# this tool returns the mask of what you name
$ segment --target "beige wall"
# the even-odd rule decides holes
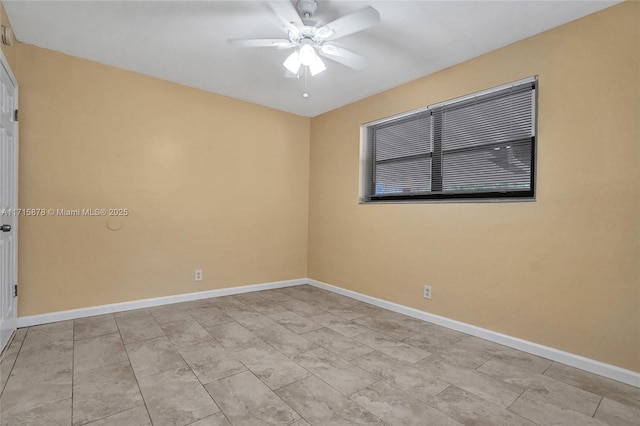
[[[624,3],[413,82],[312,119],[311,130],[309,276],[314,279],[640,372],[640,48],[640,3]],[[539,75],[539,102],[537,202],[510,203],[358,205],[359,156],[359,126],[367,122],[534,75]],[[433,285],[433,299],[427,302],[421,296],[423,284]]]
[[[16,57],[16,49],[17,41],[11,46],[7,46],[3,44],[0,39],[0,47],[9,65],[15,73],[16,63],[15,61]],[[0,1],[0,25],[5,26],[11,28],[11,24],[9,20],[3,5]]]
[[[128,208],[131,214],[121,220],[121,230],[108,230],[106,217],[21,217],[19,226],[19,316],[25,316],[124,301],[304,277],[307,271],[309,119],[208,93],[21,43],[17,50],[17,73],[20,86],[20,208]],[[194,282],[194,269],[204,270],[204,281]]]
[[[640,372],[640,100],[639,3],[626,3],[313,119],[298,117],[23,44],[3,50],[20,82],[20,208],[129,208],[118,232],[107,229],[107,218],[49,217],[20,219],[20,317],[123,301],[308,276],[322,281],[627,368]],[[359,127],[362,123],[536,74],[540,77],[537,201],[533,203],[358,205]],[[423,301],[420,288],[426,283],[433,285],[434,300]],[[193,269],[204,269],[204,282],[193,282]],[[309,144],[311,140],[311,158],[309,183]]]

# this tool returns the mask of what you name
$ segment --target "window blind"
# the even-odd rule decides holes
[[[536,79],[524,81],[483,92],[363,126],[363,140],[361,201],[419,200],[424,199],[534,197],[534,175],[536,114]]]

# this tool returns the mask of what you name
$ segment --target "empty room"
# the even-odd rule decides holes
[[[316,0],[234,1],[0,1],[0,425],[93,426],[425,425],[640,426],[640,1],[386,1]]]

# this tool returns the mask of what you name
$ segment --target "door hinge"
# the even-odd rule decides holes
[[[19,118],[19,113],[17,108],[14,112],[14,121],[17,122],[18,122]]]
[[[14,285],[14,297],[17,297],[18,295],[18,286],[16,285]]]

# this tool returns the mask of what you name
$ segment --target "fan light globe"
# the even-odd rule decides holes
[[[293,74],[297,74],[301,65],[299,56],[299,52],[296,50],[287,58],[283,64],[287,70],[288,70]]]
[[[312,65],[315,61],[317,56],[315,51],[312,45],[308,44],[303,44],[299,50],[299,58],[302,65],[308,66]]]

